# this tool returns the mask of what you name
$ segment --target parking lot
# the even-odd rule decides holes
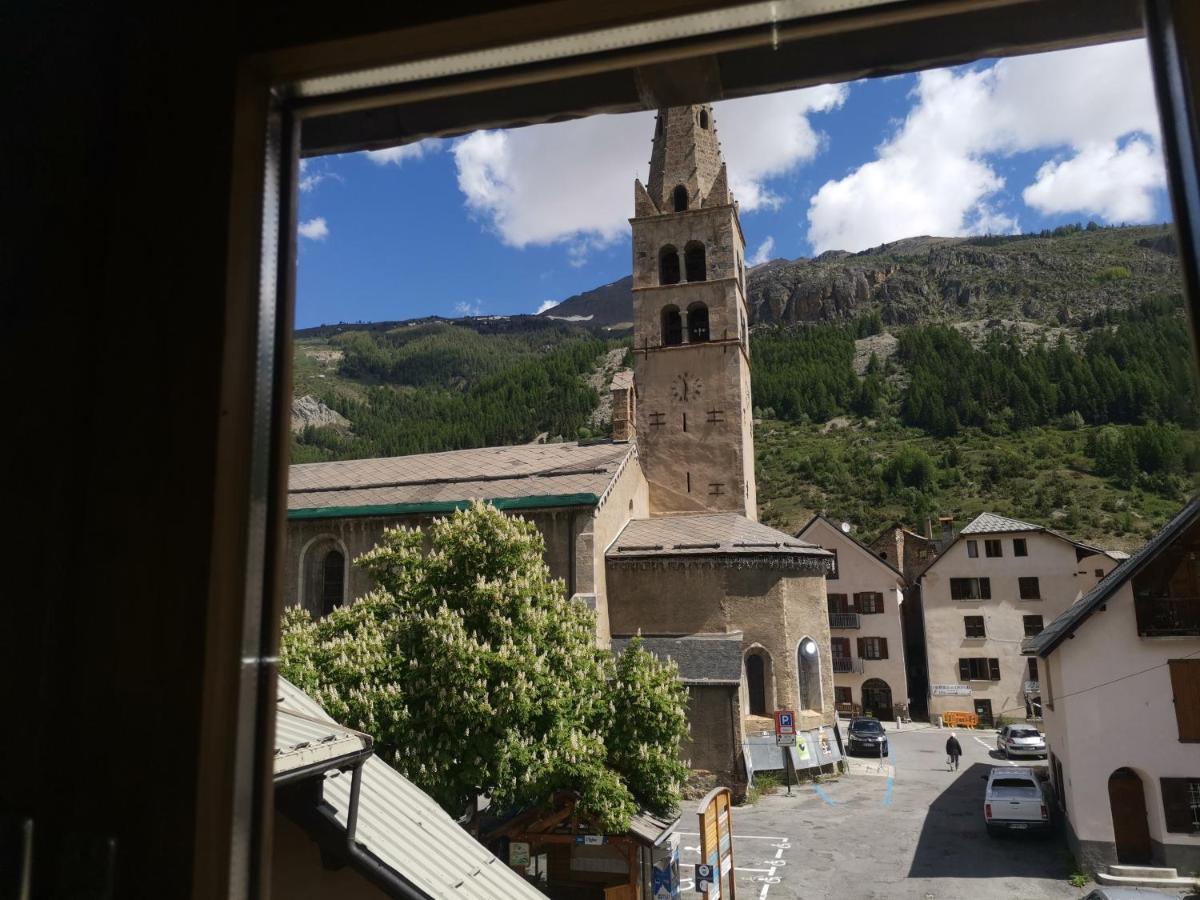
[[[739,899],[790,900],[817,898],[915,898],[919,900],[1001,900],[1055,898],[1074,900],[1087,892],[1069,885],[1070,861],[1061,838],[1021,834],[989,839],[982,819],[982,799],[988,773],[993,765],[1011,765],[994,753],[994,732],[959,732],[964,752],[958,772],[948,772],[944,748],[947,732],[931,728],[891,734],[888,760],[851,759],[851,773],[821,783],[793,786],[790,798],[783,790],[735,811],[735,857]],[[681,834],[685,897],[690,893],[693,864],[698,861],[697,838],[686,831]]]

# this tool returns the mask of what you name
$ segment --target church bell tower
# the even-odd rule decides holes
[[[651,515],[691,512],[734,512],[757,519],[749,361],[748,314],[745,296],[744,242],[735,202],[730,193],[711,105],[660,109],[656,122],[648,183],[635,182],[635,214],[632,220],[636,431],[640,461],[649,483]]]

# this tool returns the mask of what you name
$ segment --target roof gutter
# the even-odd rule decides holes
[[[431,900],[430,896],[419,889],[399,873],[386,866],[378,859],[360,848],[355,841],[357,823],[364,758],[353,768],[349,806],[347,812],[344,852],[349,862],[367,878],[391,896],[403,898],[407,900]]]

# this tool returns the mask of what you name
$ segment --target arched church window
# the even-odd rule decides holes
[[[682,344],[682,317],[677,306],[671,305],[664,308],[661,315],[662,323],[662,342],[664,346],[673,346]]]
[[[687,282],[706,281],[706,260],[704,243],[697,241],[691,241],[685,247],[684,256]]]
[[[659,257],[660,275],[659,282],[661,286],[680,283],[680,267],[678,251],[673,245],[666,245],[660,251]]]
[[[688,193],[687,188],[682,185],[677,185],[673,192],[673,197],[674,211],[679,212],[684,211],[688,209]]]
[[[707,307],[703,302],[692,303],[688,308],[688,343],[695,343],[708,341],[710,336],[709,321],[709,313]]]
[[[747,693],[747,704],[749,715],[769,716],[769,704],[768,685],[770,677],[769,660],[759,648],[749,652],[745,658],[745,673]]]
[[[322,563],[322,582],[321,603],[322,615],[327,615],[344,602],[344,583],[345,561],[344,555],[338,550],[334,549],[326,554]]]
[[[699,114],[699,123],[701,128],[707,130],[709,126],[709,117],[706,110],[701,110]]]
[[[797,648],[800,704],[801,709],[821,712],[823,708],[822,688],[820,673],[820,649],[816,641],[810,637],[806,637],[800,641]]]

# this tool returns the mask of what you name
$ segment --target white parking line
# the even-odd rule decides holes
[[[747,835],[735,832],[734,836],[736,840],[750,839],[759,840],[786,841],[791,839],[783,836],[773,836]],[[693,836],[698,837],[700,833],[681,831],[677,831],[682,836]]]
[[[772,841],[776,851],[774,857],[762,860],[759,864],[767,868],[758,868],[735,866],[735,873],[754,873],[753,881],[762,882],[762,887],[757,900],[766,900],[771,886],[780,883],[782,879],[776,872],[786,867],[787,861],[782,858],[785,849],[790,849],[792,845],[789,838],[784,836],[745,835],[734,832],[734,840],[761,840]],[[686,893],[694,889],[694,880],[681,878],[681,891]],[[699,846],[682,846],[681,851],[699,854]],[[699,833],[694,832],[678,831],[680,837],[699,837]]]
[[[973,736],[973,739],[988,751],[990,755],[992,748],[989,744],[978,737]],[[1006,760],[1007,764],[1014,767],[1018,764],[1010,760]]]

